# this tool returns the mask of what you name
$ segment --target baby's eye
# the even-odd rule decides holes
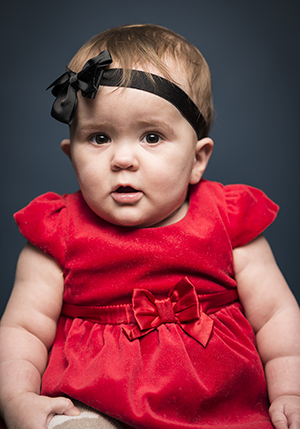
[[[107,135],[103,134],[99,134],[92,136],[91,139],[90,139],[92,143],[99,145],[105,144],[111,141],[110,140],[110,139]]]
[[[158,134],[154,133],[149,133],[144,136],[143,141],[144,141],[149,144],[155,144],[161,141],[161,137]]]

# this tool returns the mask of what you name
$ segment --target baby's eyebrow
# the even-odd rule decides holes
[[[154,120],[149,119],[151,120],[137,120],[137,123],[142,127],[147,128],[151,128],[159,129],[161,128],[168,131],[169,132],[173,132],[173,127],[166,121],[162,121],[158,119],[152,119]]]
[[[89,133],[95,131],[101,131],[101,128],[107,128],[112,126],[113,125],[109,122],[103,121],[105,122],[93,122],[80,124],[76,124],[74,128],[74,131],[76,131],[76,133],[82,134]]]
[[[161,129],[169,133],[173,133],[174,131],[172,126],[166,121],[162,121],[158,118],[140,119],[137,118],[135,121],[136,126],[142,129],[144,128],[149,130],[153,129],[153,131]],[[100,121],[98,122],[93,122],[80,124],[76,124],[75,127],[76,133],[81,134],[91,133],[91,132],[111,129],[116,127],[113,122],[107,121]]]

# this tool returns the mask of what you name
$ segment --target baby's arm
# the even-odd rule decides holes
[[[40,390],[41,375],[46,367],[48,351],[54,340],[58,318],[61,310],[64,285],[62,272],[56,261],[28,243],[21,253],[18,263],[14,288],[1,322],[0,329],[0,408],[7,425],[8,429],[45,429],[54,413],[61,414],[75,415],[79,413],[70,400],[66,398],[51,398],[39,396]]]
[[[300,428],[300,312],[296,301],[286,283],[276,263],[268,243],[262,235],[248,244],[234,250],[234,262],[240,300],[245,310],[245,314],[256,334],[257,347],[265,368],[269,399],[271,404],[270,411],[272,422],[276,429],[284,429],[288,428],[295,429]]]

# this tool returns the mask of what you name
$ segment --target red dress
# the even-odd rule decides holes
[[[64,305],[58,325],[56,339],[50,352],[48,365],[42,380],[42,394],[51,396],[66,395],[83,402],[136,428],[158,429],[273,428],[269,419],[265,379],[260,359],[255,347],[254,334],[237,299],[232,249],[247,243],[256,237],[275,219],[278,207],[258,189],[242,185],[223,186],[219,183],[203,180],[190,188],[189,211],[181,221],[165,227],[136,229],[116,226],[108,223],[95,215],[85,203],[80,192],[61,196],[51,193],[40,196],[14,216],[21,232],[31,242],[56,259],[64,272],[65,282]]]

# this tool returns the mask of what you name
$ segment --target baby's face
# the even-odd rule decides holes
[[[119,88],[101,87],[94,100],[85,99],[78,93],[77,117],[71,127],[71,144],[67,141],[62,142],[63,149],[70,155],[84,199],[93,211],[99,216],[109,222],[120,226],[139,227],[165,226],[176,222],[185,216],[188,208],[187,191],[190,183],[196,183],[200,180],[198,150],[200,146],[207,143],[198,142],[194,129],[174,106],[162,98],[147,92],[130,88]]]

